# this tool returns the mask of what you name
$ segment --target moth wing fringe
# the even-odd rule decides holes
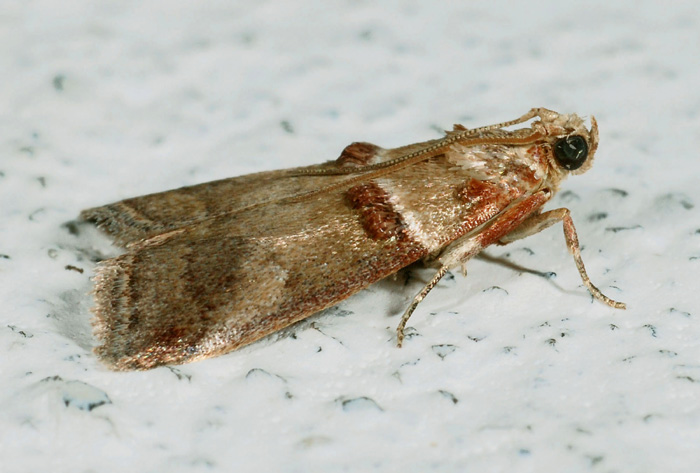
[[[129,358],[126,354],[128,344],[127,339],[123,334],[129,328],[128,313],[120,309],[129,305],[127,290],[129,277],[124,262],[131,260],[131,255],[127,254],[100,262],[96,267],[94,279],[95,284],[94,293],[95,304],[91,309],[94,315],[92,320],[93,332],[100,344],[94,348],[94,351],[104,363],[114,370],[145,369],[149,367],[125,361]]]
[[[119,211],[112,205],[92,208],[84,210],[80,213],[80,218],[84,221],[93,223],[98,229],[112,238],[115,245],[124,248],[128,243],[142,238],[143,230],[135,227],[123,221],[123,217],[124,213]]]

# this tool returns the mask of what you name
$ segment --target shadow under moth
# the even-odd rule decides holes
[[[612,307],[625,308],[625,304],[611,300],[590,282],[582,262],[576,232],[568,208],[541,212],[566,176],[590,169],[598,143],[598,130],[594,117],[589,131],[578,116],[537,108],[514,120],[471,130],[458,124],[442,138],[388,150],[363,141],[348,145],[337,160],[318,165],[251,174],[138,197],[83,211],[80,218],[93,222],[127,252],[98,264],[95,277],[95,334],[102,344],[94,350],[107,365],[116,370],[148,369],[165,364],[184,363],[227,353],[331,306],[383,278],[421,259],[437,269],[433,277],[417,295],[397,325],[397,340],[400,347],[406,323],[414,309],[450,268],[465,268],[466,262],[490,244],[505,244],[534,234],[561,221],[567,244],[585,286],[595,298]],[[528,128],[505,129],[532,120]]]

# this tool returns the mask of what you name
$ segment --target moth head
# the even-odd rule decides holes
[[[594,155],[598,145],[598,130],[597,123],[594,117],[590,118],[591,128],[587,129],[582,119],[574,114],[565,115],[552,112],[552,115],[543,114],[541,124],[547,136],[547,140],[551,146],[550,165],[561,174],[582,174],[592,167]]]

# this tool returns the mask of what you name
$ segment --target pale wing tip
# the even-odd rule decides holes
[[[111,237],[115,245],[121,247],[125,247],[130,243],[143,239],[149,234],[149,230],[144,227],[134,220],[127,218],[128,214],[124,209],[120,210],[117,203],[104,206],[86,209],[81,211],[78,218],[83,221],[92,223],[101,231]]]

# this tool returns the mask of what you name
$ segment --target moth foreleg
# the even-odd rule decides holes
[[[581,256],[579,242],[573,221],[567,208],[560,208],[540,214],[534,215],[525,220],[519,226],[499,240],[499,244],[506,244],[536,234],[552,225],[561,221],[562,223],[567,246],[573,257],[581,278],[583,282],[593,297],[612,307],[625,310],[626,306],[624,303],[613,300],[602,293],[591,281],[586,272],[584,264]]]
[[[545,190],[534,194],[512,206],[495,219],[493,223],[477,234],[468,235],[453,242],[438,258],[441,264],[439,270],[415,298],[403,315],[397,329],[397,337],[398,347],[402,345],[406,323],[417,306],[447,272],[451,268],[460,265],[464,268],[465,263],[484,248],[494,243],[505,244],[533,235],[561,221],[563,225],[567,247],[572,255],[584,285],[595,298],[614,308],[626,309],[626,304],[611,299],[603,294],[590,280],[587,274],[581,257],[578,239],[574,225],[568,209],[562,208],[539,214],[538,210],[552,196],[549,191]]]

